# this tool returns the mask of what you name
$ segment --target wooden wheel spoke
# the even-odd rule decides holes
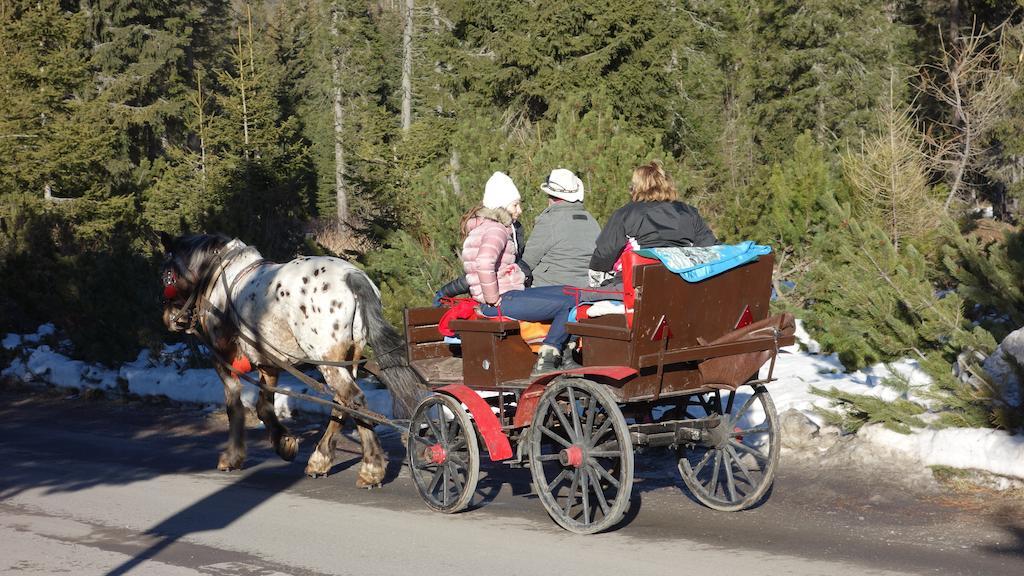
[[[576,498],[576,494],[580,476],[578,469],[574,469],[572,472],[573,477],[571,483],[569,493],[562,508],[564,516],[569,516],[572,506],[575,502]]]
[[[567,392],[569,399],[568,403],[572,417],[572,424],[576,439],[581,438],[582,434],[579,412],[577,408],[573,387],[568,387]]]
[[[558,485],[567,475],[571,473],[569,469],[563,469],[551,482],[547,484],[547,488],[548,492],[553,492],[554,487]]]
[[[444,466],[438,466],[434,472],[431,479],[427,492],[431,494],[435,493],[436,490],[440,481],[443,477],[445,470]]]
[[[621,452],[617,450],[591,450],[587,453],[591,456],[597,458],[608,458],[619,457],[621,454]]]
[[[755,457],[759,462],[767,462],[770,458],[766,455],[754,448],[732,439],[729,440],[729,445],[737,449],[739,449]]]
[[[721,457],[721,452],[716,450],[715,449],[714,463],[712,469],[712,476],[708,485],[710,494],[714,495],[717,489],[719,473],[720,473]]]
[[[607,516],[609,512],[609,508],[607,500],[601,487],[599,474],[592,467],[587,467],[587,472],[591,479],[591,486],[592,486],[603,515]]]
[[[460,477],[459,469],[453,462],[449,462],[448,465],[450,469],[450,477],[454,484],[455,484],[457,493],[461,493],[464,487],[464,485]]]
[[[542,462],[549,461],[555,461],[560,459],[560,454],[543,454],[545,455],[540,455],[536,457],[537,460]]]
[[[548,402],[549,409],[553,412],[568,436],[569,436],[570,441],[575,441],[577,436],[574,429],[567,420],[560,406],[551,398]]]
[[[594,459],[588,457],[588,463],[593,470],[607,481],[618,489],[621,486],[619,480],[617,479]]]
[[[733,447],[730,445],[725,448],[735,463],[741,474],[748,483],[752,486],[756,486],[756,483],[753,479],[749,471],[743,463]]]
[[[446,433],[446,439],[455,439],[459,438],[461,426],[457,419],[453,418],[447,425],[445,429]]]
[[[444,438],[443,433],[439,425],[439,421],[437,421],[428,413],[424,415],[426,416],[426,422],[433,433],[435,439],[439,441]],[[437,410],[443,415],[443,408],[440,406],[436,406]]]
[[[583,510],[583,516],[584,522],[588,524],[591,522],[589,490],[589,476],[585,467],[577,469],[577,472],[583,471],[580,484],[581,484],[580,494]]]
[[[757,397],[757,393],[750,395],[738,411],[731,417],[730,422],[731,423],[737,422],[740,418],[749,408]]]
[[[456,437],[456,441],[447,447],[446,451],[450,453],[459,451],[467,446],[466,438],[460,434]]]
[[[713,454],[714,451],[708,450],[701,459],[698,463],[697,466],[692,469],[693,476],[698,476]]]
[[[605,421],[597,431],[591,436],[590,441],[591,445],[597,442],[611,429],[613,420],[610,418]]]
[[[563,446],[563,447],[568,448],[572,445],[570,442],[557,434],[549,428],[545,426],[541,425],[540,429],[544,435],[550,438]]]
[[[736,490],[734,475],[733,475],[731,463],[731,457],[727,451],[721,451],[723,467],[725,474],[726,485],[730,501],[736,501],[738,498]]]
[[[414,468],[418,470],[431,470],[438,465],[428,461],[422,464],[414,464]]]
[[[415,441],[427,447],[431,446],[435,442],[432,442],[425,437],[423,437],[416,435],[410,437]]]
[[[466,462],[460,457],[449,453],[447,456],[448,461],[454,464],[457,468],[463,470],[467,468]]]
[[[585,409],[587,415],[584,430],[584,439],[588,444],[593,442],[593,432],[596,409],[597,398],[593,395],[590,395]]]

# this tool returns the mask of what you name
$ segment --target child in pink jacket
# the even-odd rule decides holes
[[[511,178],[502,172],[495,172],[486,183],[482,204],[465,215],[462,224],[462,231],[465,237],[461,257],[472,297],[480,304],[481,315],[492,317],[502,314],[518,320],[553,323],[538,353],[538,360],[532,375],[579,367],[571,358],[562,359],[562,351],[569,339],[566,327],[569,314],[575,305],[575,297],[565,293],[562,286],[549,286],[537,288],[524,288],[525,275],[516,263],[517,241],[512,224],[521,215],[520,195]]]

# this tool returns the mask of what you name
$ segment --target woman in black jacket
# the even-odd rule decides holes
[[[627,244],[633,248],[709,246],[717,244],[717,240],[700,215],[696,208],[679,201],[676,187],[659,162],[654,161],[634,169],[630,187],[631,201],[613,214],[597,239],[596,247],[589,264],[591,285],[598,285],[615,271],[616,264]]]

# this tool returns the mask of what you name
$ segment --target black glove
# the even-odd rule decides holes
[[[462,275],[441,287],[435,294],[434,303],[434,307],[440,307],[442,298],[449,298],[464,294],[469,292],[469,286],[465,275]]]
[[[533,273],[531,268],[525,261],[520,259],[516,263],[521,270],[525,274],[524,286],[529,288],[532,284],[533,280]]]

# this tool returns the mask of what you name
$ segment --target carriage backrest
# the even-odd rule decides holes
[[[695,283],[688,282],[659,263],[634,266],[632,283],[635,296],[633,324],[631,328],[634,358],[657,351],[664,346],[660,341],[668,333],[667,349],[672,350],[707,344],[742,326],[768,317],[773,263],[772,254],[767,254],[757,260]]]

